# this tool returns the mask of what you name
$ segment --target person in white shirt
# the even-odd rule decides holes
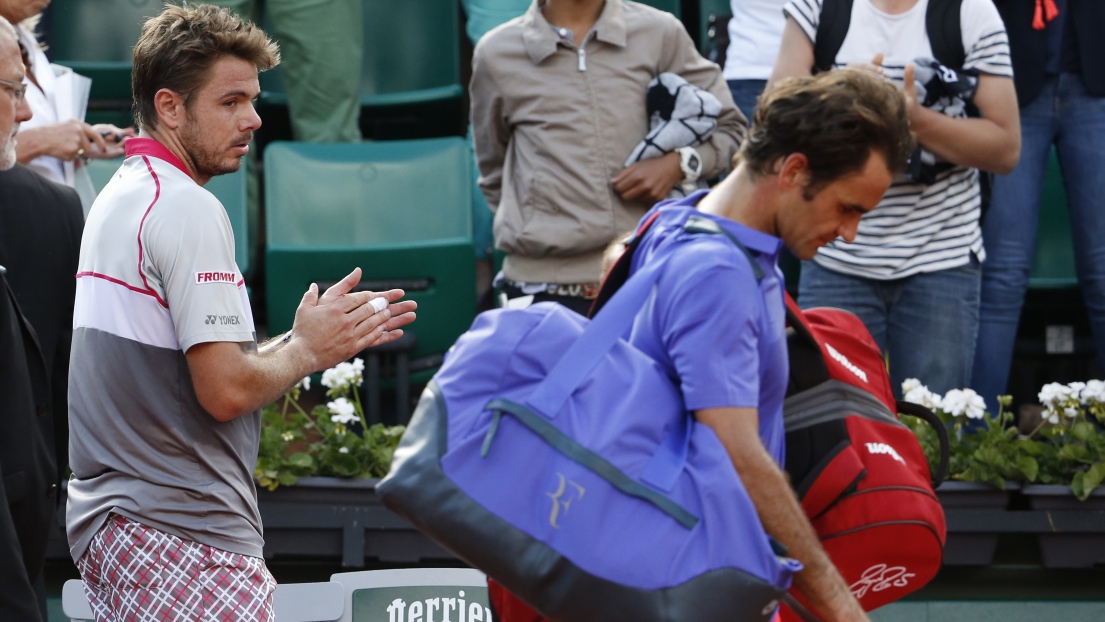
[[[914,78],[919,60],[930,59],[937,53],[926,26],[929,5],[939,0],[852,0],[849,26],[828,70],[851,65],[864,66],[905,88],[911,125],[919,144],[942,164],[932,180],[918,181],[901,175],[888,190],[878,210],[862,219],[854,243],[834,242],[803,264],[798,299],[803,307],[828,306],[846,309],[860,317],[889,359],[893,387],[900,387],[904,378],[917,377],[938,393],[967,386],[970,380],[979,319],[980,263],[985,259],[980,228],[981,198],[978,169],[1004,174],[1015,168],[1020,152],[1020,124],[1005,26],[991,0],[960,0],[959,23],[963,66],[948,68],[979,74],[973,100],[981,116],[945,113],[921,106]],[[822,10],[830,0],[793,0],[785,6],[787,19],[781,48],[771,82],[813,72]]]
[[[737,106],[748,119],[752,118],[758,97],[764,89],[771,74],[781,43],[785,21],[783,8],[788,0],[730,0],[732,16],[728,23],[729,44],[727,48],[723,74]]]

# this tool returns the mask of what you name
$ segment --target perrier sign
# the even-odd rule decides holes
[[[486,587],[454,586],[415,586],[357,589],[352,596],[353,622],[491,622],[491,612],[488,606],[488,596]]]

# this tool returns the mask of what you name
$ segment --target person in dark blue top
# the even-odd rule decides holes
[[[629,341],[656,360],[680,385],[687,408],[693,411],[698,421],[712,428],[728,451],[766,530],[806,567],[795,578],[796,587],[825,620],[863,620],[867,619],[817,540],[782,472],[783,440],[782,406],[788,379],[783,278],[776,261],[783,245],[804,261],[835,239],[854,240],[860,217],[878,205],[896,173],[903,171],[913,143],[902,93],[871,72],[844,70],[788,81],[764,94],[746,140],[734,161],[734,172],[708,193],[700,192],[677,202],[660,204],[651,211],[659,213],[633,255],[633,271],[658,261],[667,264],[653,295],[636,319]],[[741,242],[748,255],[724,235],[689,235],[683,225],[692,216],[703,218]],[[752,261],[765,276],[758,280]]]
[[[980,320],[971,387],[988,401],[1006,392],[1019,320],[1033,262],[1043,178],[1053,145],[1057,153],[1068,198],[1077,271],[1096,346],[1098,361],[1105,364],[1105,218],[1100,202],[1105,193],[1105,36],[1105,3],[1100,0],[998,0],[994,1],[1006,25],[1020,109],[1022,142],[1020,162],[1010,174],[995,176],[991,206],[982,225],[986,258],[982,273]]]

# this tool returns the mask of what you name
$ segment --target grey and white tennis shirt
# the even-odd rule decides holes
[[[199,405],[185,356],[188,347],[207,342],[255,343],[254,322],[241,274],[236,265],[232,229],[222,204],[193,180],[179,159],[160,143],[144,137],[126,140],[127,159],[90,208],[80,252],[69,385],[70,461],[73,472],[68,485],[67,530],[72,557],[79,560],[111,511],[173,535],[239,554],[262,556],[263,536],[252,475],[258,451],[261,415],[256,412],[220,423]]]

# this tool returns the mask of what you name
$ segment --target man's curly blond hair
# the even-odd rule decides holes
[[[225,9],[206,4],[167,5],[162,12],[145,23],[133,53],[132,88],[136,123],[143,128],[156,129],[158,120],[153,98],[160,89],[166,88],[180,94],[188,105],[192,95],[205,83],[210,69],[221,58],[229,56],[252,62],[259,71],[267,71],[280,63],[279,48],[260,28]]]

